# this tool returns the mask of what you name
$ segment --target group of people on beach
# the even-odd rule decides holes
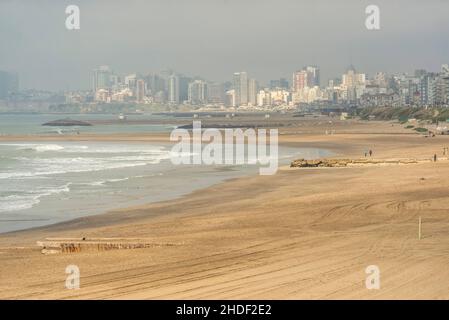
[[[372,157],[373,153],[374,152],[370,149],[369,151],[365,151],[365,155],[364,153],[365,158],[369,156]],[[447,147],[443,147],[443,155],[447,155],[449,152],[449,148]],[[433,157],[433,161],[436,162],[437,160],[437,154],[434,154]]]
[[[368,153],[371,158],[373,154],[373,151],[370,149],[369,151],[365,151],[365,157],[369,156],[368,155]]]

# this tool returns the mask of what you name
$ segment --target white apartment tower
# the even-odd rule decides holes
[[[236,72],[238,73],[234,73],[233,82],[233,84],[235,92],[235,96],[236,106],[245,105],[249,104],[248,103],[248,77],[246,72]]]

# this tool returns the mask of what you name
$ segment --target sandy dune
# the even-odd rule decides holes
[[[449,292],[449,161],[438,161],[405,165],[340,168],[283,168],[274,176],[257,176],[232,180],[194,193],[180,199],[84,218],[58,225],[0,236],[0,297],[10,299],[84,298],[118,299],[139,298],[237,299],[244,298],[294,299],[377,298],[448,299]],[[398,158],[430,159],[435,152],[441,157],[444,146],[449,146],[449,137],[425,138],[387,123],[342,123],[335,124],[337,135],[323,135],[326,124],[281,130],[281,142],[288,145],[326,148],[338,153],[337,157],[361,157],[366,148],[373,149],[375,159]],[[179,244],[175,246],[101,252],[83,252],[71,254],[42,255],[34,242],[49,237],[85,237],[142,237]],[[81,270],[81,289],[65,290],[65,267],[70,264],[76,264]],[[381,273],[381,289],[368,291],[365,286],[365,267],[377,264]],[[423,238],[418,240],[418,216],[423,220]]]

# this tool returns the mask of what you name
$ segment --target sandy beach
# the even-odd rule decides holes
[[[443,148],[449,146],[449,136],[424,137],[398,123],[350,121],[334,121],[331,128],[336,134],[324,134],[330,123],[314,120],[299,126],[280,129],[279,142],[285,146],[321,148],[334,152],[337,158],[361,158],[367,149],[373,149],[373,159],[417,159],[423,162],[404,165],[378,165],[342,168],[295,168],[283,167],[273,176],[254,176],[230,180],[176,199],[107,213],[31,230],[0,235],[0,298],[7,299],[328,299],[449,299],[449,271],[449,219],[448,215],[449,161],[444,159]],[[43,255],[35,242],[49,237],[126,238],[144,238],[158,245],[150,248]],[[162,134],[122,134],[116,135],[40,136],[33,140],[58,141],[167,141],[169,136]],[[379,290],[368,290],[365,286],[365,267],[376,264],[380,269],[381,286]],[[77,265],[81,273],[80,290],[65,289],[66,265]],[[1,141],[27,141],[27,136],[1,136]],[[422,239],[418,240],[418,219],[422,216]],[[435,153],[439,157],[437,162],[430,161]]]

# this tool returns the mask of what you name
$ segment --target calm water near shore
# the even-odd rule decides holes
[[[46,142],[32,140],[33,134],[42,134],[40,123],[46,119],[51,120],[55,116],[37,115],[0,115],[0,132],[12,134],[30,134],[30,140],[26,142],[0,142],[0,232],[6,232],[51,224],[89,215],[103,213],[109,210],[174,198],[228,179],[258,173],[259,165],[173,165],[170,159],[174,155],[169,144],[146,143],[82,141],[78,142]],[[326,150],[279,147],[279,165],[286,164],[294,158],[318,158],[329,154]],[[118,130],[115,125],[85,127],[98,133],[106,133],[105,126],[117,133],[159,131],[169,131],[170,126],[149,126],[121,125]],[[10,123],[13,118],[16,123]]]
[[[104,125],[84,126],[60,127],[42,126],[42,124],[51,121],[68,118],[73,120],[88,121],[113,121],[118,120],[118,115],[110,114],[72,114],[68,115],[54,114],[0,114],[0,135],[31,135],[36,134],[43,135],[60,134],[91,133],[103,134],[114,133],[132,133],[167,132],[173,129],[174,125],[150,124],[120,124],[120,123]],[[156,115],[127,115],[127,120],[147,120],[168,119],[168,117]]]

